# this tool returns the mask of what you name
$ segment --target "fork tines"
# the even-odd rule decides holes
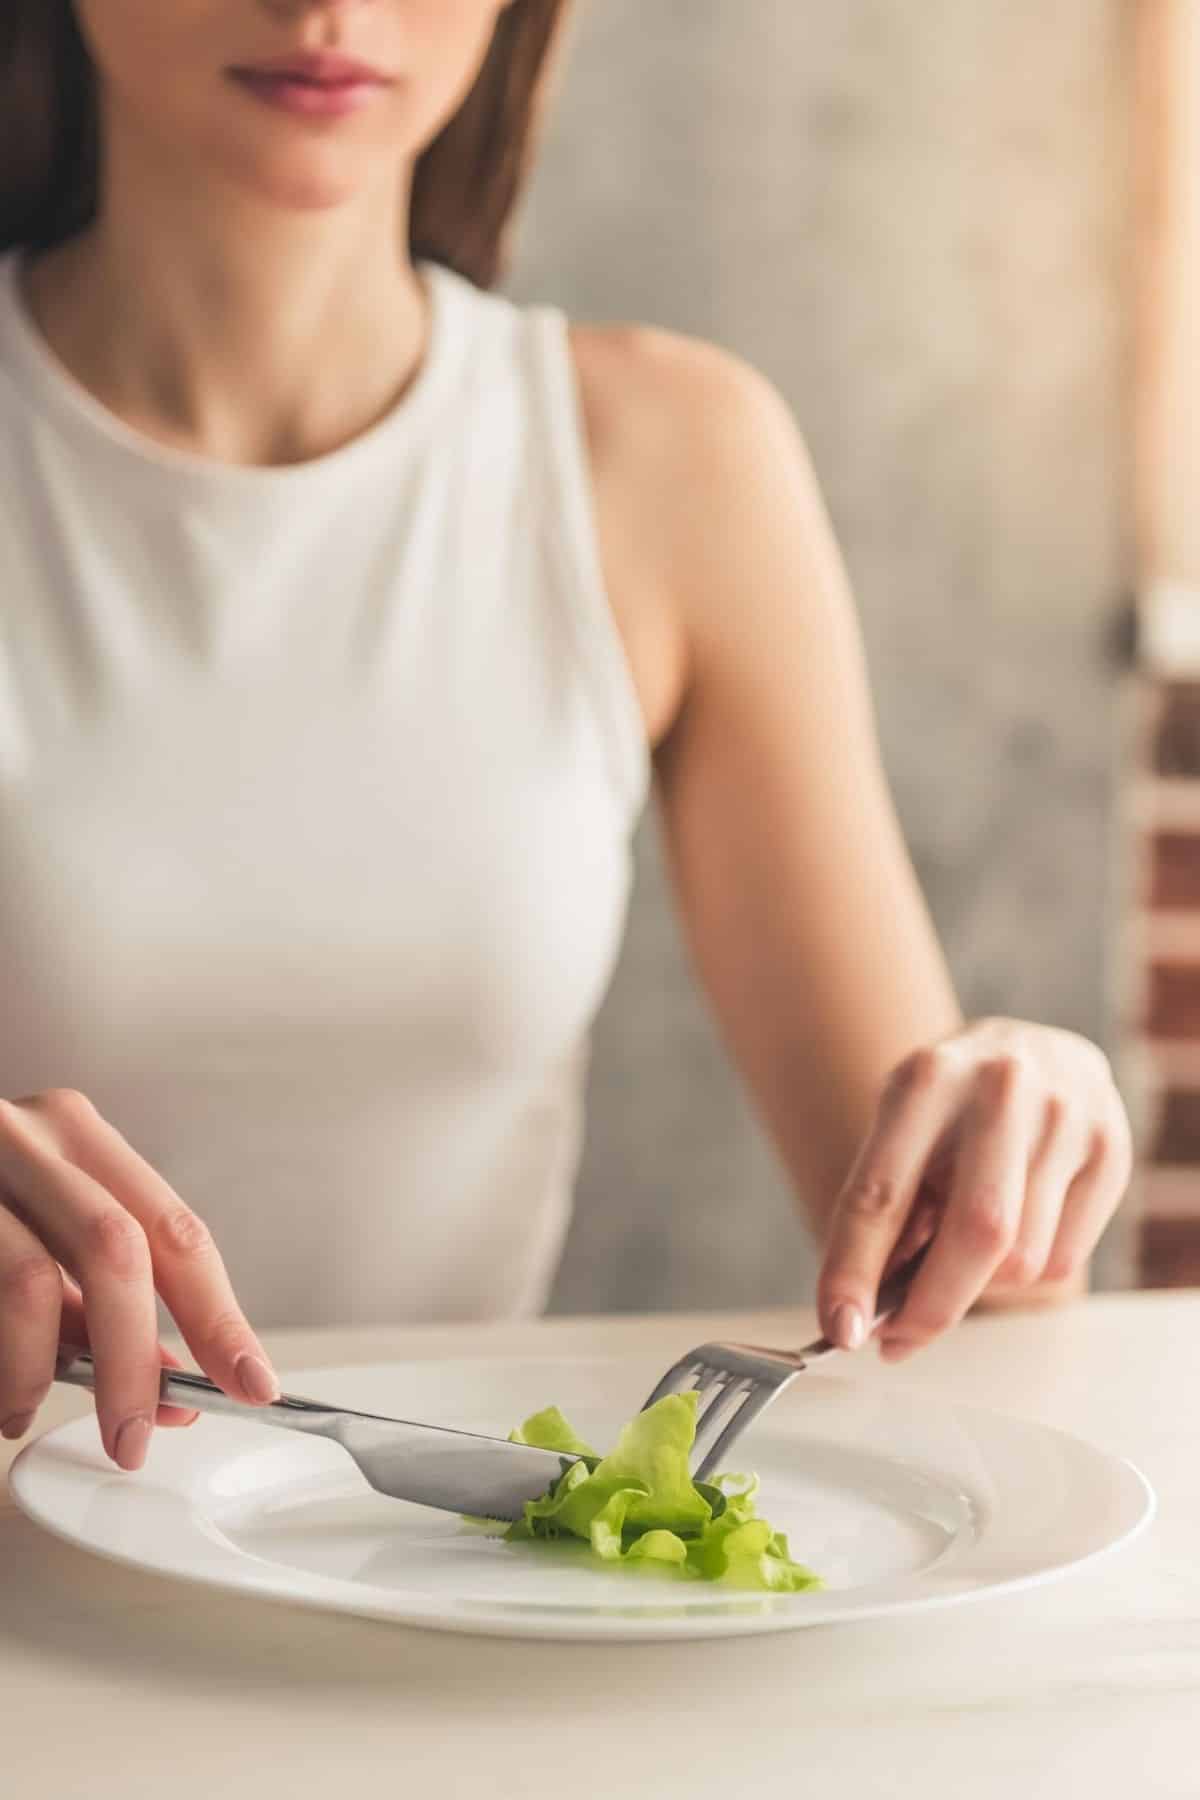
[[[727,1343],[710,1343],[698,1347],[670,1368],[643,1405],[647,1407],[667,1394],[695,1390],[699,1395],[695,1443],[692,1450],[693,1480],[705,1480],[716,1471],[726,1446],[746,1428],[773,1397],[798,1373],[802,1363],[791,1364],[774,1354],[769,1362],[754,1347]]]

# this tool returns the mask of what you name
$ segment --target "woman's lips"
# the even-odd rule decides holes
[[[380,94],[386,84],[379,80],[367,77],[317,81],[288,73],[234,69],[231,76],[262,102],[295,114],[312,117],[339,117],[359,110]]]

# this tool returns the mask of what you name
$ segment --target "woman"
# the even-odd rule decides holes
[[[1129,1128],[1103,1053],[1076,1034],[1016,1020],[962,1018],[899,832],[880,763],[855,611],[800,441],[780,397],[736,356],[661,330],[569,324],[554,307],[519,307],[493,292],[563,21],[559,0],[8,0],[0,57],[0,569],[0,982],[7,1001],[0,1062],[0,1420],[19,1437],[48,1390],[59,1340],[91,1342],[105,1451],[124,1469],[141,1467],[152,1427],[195,1417],[157,1404],[159,1300],[210,1377],[253,1404],[279,1385],[249,1322],[501,1316],[541,1305],[561,1246],[580,1137],[587,1034],[618,952],[630,877],[629,840],[653,778],[687,938],[723,1031],[777,1141],[823,1250],[821,1326],[848,1349],[863,1343],[882,1273],[927,1242],[927,1257],[881,1348],[898,1359],[951,1328],[974,1305],[1081,1293],[1089,1256],[1129,1179]]]

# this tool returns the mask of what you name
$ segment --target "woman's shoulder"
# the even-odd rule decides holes
[[[730,430],[753,428],[766,411],[777,415],[785,403],[765,374],[741,354],[710,340],[655,325],[636,323],[603,324],[570,321],[569,339],[588,416],[611,437],[627,434],[648,454],[677,454],[688,447],[695,452],[727,442]]]
[[[611,591],[630,638],[654,644],[653,675],[643,685],[655,697],[646,709],[659,723],[656,740],[680,709],[700,643],[721,641],[727,662],[738,656],[730,634],[758,637],[770,602],[759,590],[766,581],[790,590],[820,578],[830,558],[815,475],[791,410],[772,381],[746,358],[716,343],[652,325],[570,323],[569,330]]]
[[[658,558],[670,586],[695,591],[695,572],[710,566],[715,546],[725,558],[730,540],[746,540],[777,528],[780,511],[814,517],[821,507],[812,463],[789,404],[768,376],[742,355],[712,341],[647,324],[570,323],[569,334],[595,477],[644,559]]]

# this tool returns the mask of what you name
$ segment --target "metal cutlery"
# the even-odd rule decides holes
[[[697,1390],[699,1396],[696,1434],[690,1458],[693,1480],[707,1480],[715,1473],[738,1437],[811,1361],[842,1348],[823,1336],[796,1352],[718,1340],[696,1346],[672,1365],[650,1393],[641,1411],[667,1395]],[[867,1334],[902,1304],[911,1282],[929,1250],[927,1243],[880,1284],[874,1319]]]
[[[235,1399],[202,1374],[164,1367],[160,1373],[158,1401],[329,1439],[348,1453],[372,1488],[385,1495],[451,1512],[511,1522],[523,1516],[524,1502],[543,1497],[571,1464],[582,1458],[462,1430],[361,1412],[287,1393],[263,1407]],[[726,1341],[702,1343],[672,1365],[650,1394],[642,1410],[665,1395],[696,1389],[699,1395],[697,1431],[692,1453],[693,1479],[708,1479],[742,1432],[811,1361],[839,1347],[823,1337],[795,1352]],[[928,1244],[881,1284],[872,1330],[900,1305],[927,1251]],[[55,1380],[95,1392],[95,1366],[91,1352],[80,1346],[62,1345]]]
[[[232,1398],[206,1377],[192,1372],[163,1368],[160,1377],[160,1402],[226,1415],[254,1425],[267,1425],[330,1439],[347,1452],[372,1487],[385,1495],[456,1513],[512,1522],[522,1516],[524,1501],[541,1498],[578,1457],[517,1444],[501,1438],[355,1411],[287,1393],[266,1406],[253,1406]],[[92,1355],[80,1346],[62,1346],[56,1380],[95,1391],[95,1370]]]

